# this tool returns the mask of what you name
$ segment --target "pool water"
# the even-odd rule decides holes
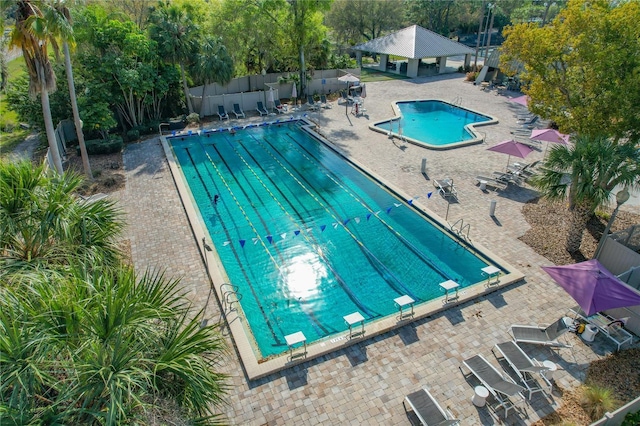
[[[478,140],[478,135],[472,132],[469,125],[478,124],[488,124],[494,121],[491,117],[441,101],[433,100],[421,100],[419,101],[400,101],[396,103],[401,115],[401,117],[374,123],[375,130],[381,131],[385,133],[391,132],[422,144],[433,147],[446,147],[460,144],[461,142]]]
[[[299,120],[239,130],[234,134],[225,131],[168,139],[184,175],[203,221],[207,228],[230,283],[238,287],[241,307],[253,338],[258,359],[287,352],[284,336],[301,330],[309,343],[330,337],[348,329],[342,317],[358,311],[370,322],[398,312],[392,299],[407,294],[419,303],[444,296],[439,283],[452,279],[463,288],[482,281],[481,268],[491,264],[472,253],[413,206],[411,202],[399,198],[303,129]]]

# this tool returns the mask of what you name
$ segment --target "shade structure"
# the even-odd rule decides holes
[[[520,143],[514,140],[506,140],[492,147],[488,148],[488,150],[505,154],[509,155],[508,159],[507,166],[508,167],[511,155],[515,156],[519,158],[524,158],[534,150],[530,146]]]
[[[338,78],[338,80],[343,82],[350,83],[355,83],[360,81],[358,77],[355,76],[350,73],[348,73]]]
[[[603,266],[596,258],[583,262],[569,265],[548,267],[542,267],[580,306],[587,316],[610,309],[640,305],[640,293],[620,280]]]
[[[511,98],[510,101],[513,102],[517,103],[524,106],[528,106],[529,98],[527,95],[523,95],[515,98]]]

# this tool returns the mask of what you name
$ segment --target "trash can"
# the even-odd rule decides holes
[[[584,331],[581,335],[581,337],[584,341],[589,342],[593,342],[595,338],[595,336],[598,332],[598,330],[596,326],[591,324],[587,324]]]

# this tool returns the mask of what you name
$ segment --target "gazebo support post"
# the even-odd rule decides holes
[[[407,77],[409,77],[413,78],[418,76],[419,60],[420,59],[410,59],[409,57],[408,61],[407,72]]]
[[[387,63],[389,58],[389,55],[387,54],[380,54],[379,70],[383,72],[387,71],[386,70]]]

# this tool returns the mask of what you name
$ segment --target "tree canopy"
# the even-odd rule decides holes
[[[536,24],[519,24],[505,30],[506,40],[502,47],[501,64],[515,72],[516,63],[524,64],[524,70],[520,77],[525,83],[525,93],[530,96],[529,109],[545,118],[555,121],[563,132],[595,135],[602,134],[619,139],[626,138],[637,141],[640,136],[640,116],[637,112],[637,107],[640,103],[640,11],[640,2],[611,2],[604,0],[596,0],[586,3],[580,0],[572,0],[549,25],[541,27]]]

